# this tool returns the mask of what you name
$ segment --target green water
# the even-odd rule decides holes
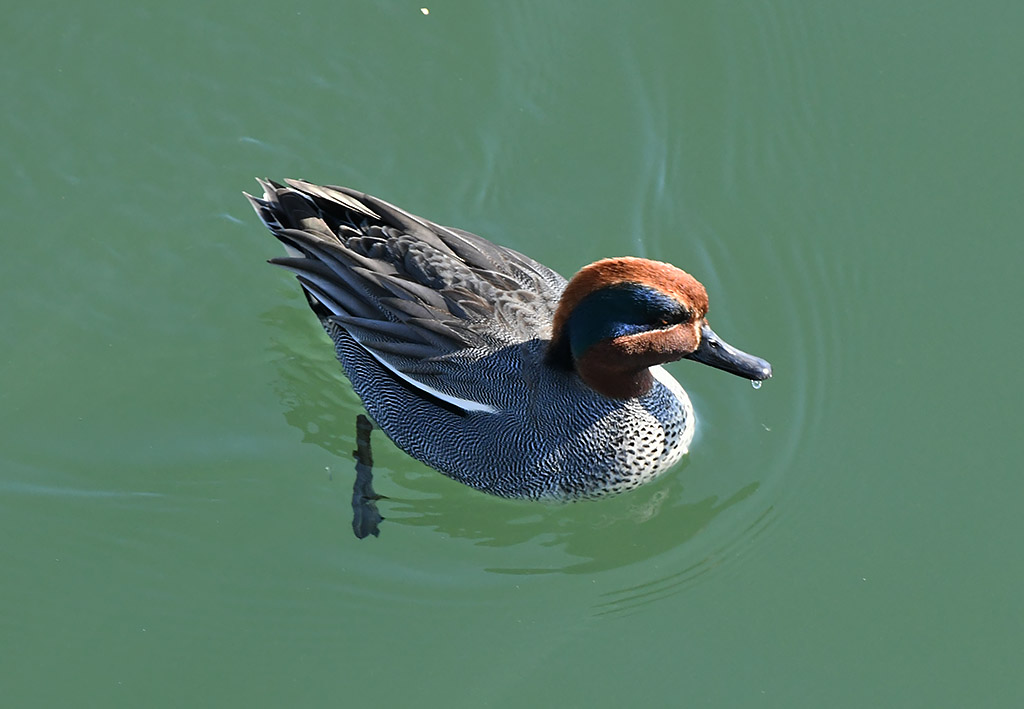
[[[250,3],[13,4],[0,27],[2,205],[0,425],[0,682],[5,706],[907,707],[1024,705],[1023,484],[1013,442],[1019,428],[1024,182],[1023,4],[980,2],[429,3],[310,2],[292,5]],[[668,260],[694,273],[709,288],[712,326],[730,343],[771,360],[776,376],[763,387],[686,362],[669,366],[694,398],[700,424],[691,456],[657,482],[618,499],[560,507],[491,499],[442,477],[375,437],[376,483],[385,520],[380,538],[357,541],[349,529],[357,401],[290,276],[263,263],[280,252],[240,195],[256,174],[346,184],[525,252],[566,274],[599,257],[630,254]]]

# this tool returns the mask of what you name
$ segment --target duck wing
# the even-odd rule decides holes
[[[552,317],[566,282],[560,275],[530,258],[465,231],[440,226],[369,195],[338,186],[320,186],[300,180],[287,180],[285,185],[262,179],[263,198],[246,195],[262,221],[285,246],[289,256],[270,260],[296,274],[312,308],[340,350],[347,336],[390,372],[427,395],[440,398],[464,410],[495,410],[485,402],[495,382],[475,381],[459,363],[534,340],[549,338]]]

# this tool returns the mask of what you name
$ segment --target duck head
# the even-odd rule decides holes
[[[602,260],[583,268],[571,279],[561,297],[554,317],[548,353],[549,361],[556,365],[575,370],[586,384],[599,393],[612,398],[632,398],[647,393],[653,384],[650,366],[687,358],[757,382],[772,377],[771,365],[766,361],[733,348],[718,337],[707,323],[708,297],[703,285],[686,272],[666,263],[638,258],[624,257]]]

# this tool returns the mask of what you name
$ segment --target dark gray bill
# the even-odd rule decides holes
[[[736,349],[719,338],[706,322],[702,326],[701,341],[696,351],[685,357],[698,362],[755,381],[762,381],[772,377],[772,369],[770,364],[764,360]]]

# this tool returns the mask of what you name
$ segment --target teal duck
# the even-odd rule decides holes
[[[603,259],[583,268],[570,281],[529,257],[462,230],[441,226],[374,197],[347,188],[287,179],[285,185],[261,179],[262,197],[246,195],[263,223],[284,245],[289,256],[270,260],[296,274],[310,307],[334,343],[338,359],[370,416],[391,440],[412,457],[454,479],[490,494],[513,498],[568,500],[599,497],[632,489],[668,470],[686,454],[694,434],[694,411],[687,393],[660,364],[686,358],[759,382],[772,376],[770,363],[726,345],[708,325],[706,289],[688,273],[667,263],[632,257]]]

